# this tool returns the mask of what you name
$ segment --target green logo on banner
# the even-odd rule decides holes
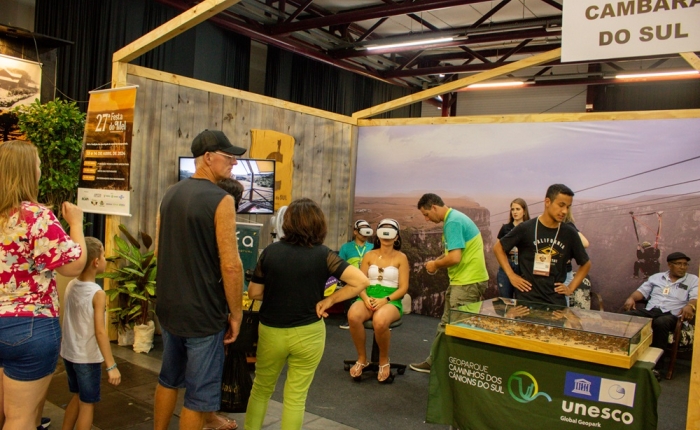
[[[549,402],[553,401],[547,393],[539,392],[537,381],[530,373],[523,371],[514,372],[509,378],[508,383],[508,391],[513,399],[521,403],[528,403],[540,396],[544,396]],[[513,390],[513,385],[517,385],[517,390]],[[527,389],[524,390],[524,385],[527,385]],[[524,381],[524,379],[529,379],[529,381]]]

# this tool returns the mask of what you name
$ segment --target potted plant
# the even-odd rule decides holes
[[[37,100],[33,104],[20,106],[11,111],[18,117],[18,127],[25,137],[37,147],[41,164],[42,175],[39,185],[39,201],[52,206],[56,214],[60,218],[61,204],[65,201],[76,201],[85,118],[85,114],[81,112],[75,103],[58,99],[42,104]]]
[[[133,236],[124,225],[119,225],[120,230],[127,240],[122,239],[118,234],[114,236],[115,249],[114,254],[107,259],[111,264],[109,269],[99,277],[111,279],[116,287],[106,291],[107,296],[113,303],[116,299],[117,307],[108,309],[112,314],[120,337],[127,336],[129,329],[134,328],[134,352],[148,352],[153,347],[154,323],[152,318],[155,293],[157,267],[154,251],[149,250],[153,242],[152,237],[140,231],[140,241]]]

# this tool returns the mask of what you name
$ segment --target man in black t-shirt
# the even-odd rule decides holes
[[[566,306],[565,296],[571,295],[581,283],[590,269],[590,262],[577,231],[563,222],[572,203],[574,192],[563,184],[554,184],[548,188],[544,203],[545,207],[544,213],[540,216],[520,224],[494,245],[494,252],[501,267],[508,277],[515,290],[515,298],[525,300]],[[504,250],[518,247],[521,275],[516,274],[511,268]],[[564,283],[566,276],[566,262],[572,258],[580,265],[574,278],[567,287]]]

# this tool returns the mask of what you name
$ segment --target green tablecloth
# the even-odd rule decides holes
[[[433,350],[433,365],[430,376],[427,422],[451,425],[462,430],[504,429],[508,430],[547,429],[657,429],[657,403],[661,388],[652,373],[653,363],[638,362],[629,370],[502,347],[440,334]]]

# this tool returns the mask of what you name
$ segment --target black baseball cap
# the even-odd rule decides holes
[[[667,256],[667,262],[669,262],[681,259],[686,259],[684,260],[689,261],[691,260],[688,256],[681,252],[673,252]]]
[[[229,154],[238,156],[242,155],[246,152],[245,148],[234,146],[231,143],[224,133],[218,130],[211,130],[205,129],[193,139],[191,146],[191,151],[194,157],[198,157],[203,155],[207,152],[213,152],[220,151]]]

